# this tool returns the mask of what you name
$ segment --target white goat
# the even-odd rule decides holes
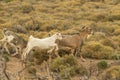
[[[4,37],[4,38],[0,40],[0,49],[2,53],[5,51],[9,54],[10,54],[10,52],[7,47],[7,44],[10,44],[9,42],[11,42],[9,41],[15,37],[12,36],[8,36]],[[8,39],[8,43],[7,41]]]
[[[9,55],[10,53],[10,52],[7,47],[7,43],[8,44],[13,47],[14,47],[16,51],[17,52],[13,54],[13,56],[17,54],[21,53],[22,49],[26,46],[26,41],[25,43],[24,39],[17,35],[13,32],[8,30],[5,28],[3,28],[2,33],[4,37],[2,37],[4,38],[0,40],[0,41],[3,45],[3,49],[4,47],[5,49]]]
[[[26,49],[25,50],[22,55],[22,60],[26,59],[26,57],[29,53],[34,47],[39,47],[41,49],[51,49],[47,52],[49,53],[53,51],[55,49],[56,52],[58,49],[58,47],[56,43],[55,44],[56,39],[62,39],[62,37],[61,33],[57,33],[51,36],[52,37],[42,38],[44,39],[35,38],[31,35],[29,38]]]
[[[6,49],[4,50],[6,50],[9,55],[10,53],[10,52],[7,47],[7,43],[8,44],[14,47],[15,47],[11,42],[15,37],[14,36],[9,34],[10,35],[6,35],[5,33],[7,29],[5,27],[2,31],[3,37],[4,38],[0,40],[1,44],[4,44],[1,46],[4,46],[2,47]]]

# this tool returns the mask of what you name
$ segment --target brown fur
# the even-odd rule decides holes
[[[79,34],[71,35],[64,35],[62,40],[56,40],[56,42],[59,48],[62,47],[68,47],[72,49],[72,55],[74,52],[74,50],[77,50],[77,54],[79,50],[80,52],[83,42],[90,33],[91,35],[91,31],[92,31],[90,28],[86,27],[82,27],[81,32]]]

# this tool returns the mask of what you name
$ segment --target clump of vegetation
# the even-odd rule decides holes
[[[11,30],[12,30],[27,40],[29,39],[29,35],[33,34],[32,35],[39,38],[48,37],[48,33],[52,34],[56,32],[60,32],[63,34],[68,34],[72,35],[75,33],[79,32],[80,27],[82,26],[86,26],[90,27],[94,30],[95,34],[88,39],[82,49],[82,54],[84,57],[100,59],[116,59],[116,60],[120,59],[120,35],[119,37],[120,31],[120,0],[0,0],[0,33],[3,27],[5,27]],[[86,73],[86,69],[85,69],[80,65],[77,64],[77,60],[76,63],[75,63],[73,58],[67,58],[65,59],[65,55],[63,58],[58,58],[53,60],[52,65],[54,64],[55,65],[51,67],[59,68],[60,70],[60,76],[65,77],[65,72],[67,72],[71,74],[69,75],[81,74]],[[39,49],[38,49],[33,52],[34,58],[32,55],[32,58],[36,64],[41,64],[43,61],[48,59],[48,55],[45,50],[40,51]],[[64,54],[68,54],[71,52],[68,50],[60,50],[59,52],[62,57]],[[9,49],[13,54],[15,51],[13,48],[9,47]],[[0,34],[0,38],[4,38],[2,34]],[[70,62],[66,60],[66,59],[71,60],[74,62]],[[117,71],[115,75],[119,74]],[[50,68],[53,70],[54,72],[54,68]],[[21,26],[16,26],[16,25],[20,25]],[[71,65],[71,67],[67,66]],[[112,72],[111,75],[113,76]]]
[[[29,13],[33,10],[34,10],[33,6],[30,4],[24,3],[21,8],[23,13]]]
[[[111,39],[113,40],[117,47],[116,49],[119,53],[120,49],[120,36],[113,36]]]
[[[31,67],[27,69],[28,73],[32,74],[36,74],[36,68],[35,67]]]
[[[94,35],[93,35],[87,40],[90,41],[98,41],[102,40],[106,38],[105,35],[105,33],[99,32],[95,32]]]
[[[57,70],[59,70],[59,74],[61,77],[65,77],[68,73],[68,77],[69,76],[82,75],[87,74],[87,70],[81,65],[78,65],[77,61],[75,57],[71,55],[69,56],[66,55],[66,56],[60,58],[60,57],[53,60],[51,65],[50,68],[53,72]]]
[[[93,58],[98,59],[110,59],[111,56],[113,52],[113,48],[111,47],[102,45],[101,43],[92,41],[93,42],[85,43],[87,44],[83,46],[82,51],[82,55],[85,57]]]
[[[33,56],[29,56],[31,57],[29,59],[32,57],[33,60],[34,58],[34,62],[38,65],[40,65],[43,61],[47,61],[49,58],[49,54],[47,54],[47,50],[41,50],[38,48],[34,48],[33,52]]]
[[[20,25],[18,25],[10,27],[12,28],[12,31],[19,33],[27,33],[27,30],[25,28]]]
[[[120,52],[118,53],[116,53],[111,56],[111,59],[116,60],[120,60]]]
[[[99,80],[115,80],[113,79],[118,80],[120,79],[120,74],[119,76],[120,72],[120,66],[114,66],[112,67],[111,67],[106,70],[100,75],[99,76]]]
[[[120,29],[116,29],[113,34],[117,36],[118,35],[120,34]]]
[[[105,46],[109,46],[115,49],[117,47],[111,39],[108,38],[100,40],[101,43]]]
[[[0,1],[10,2],[15,0],[2,0]]]
[[[109,66],[108,65],[106,61],[101,61],[97,63],[98,68],[101,69],[105,69]]]

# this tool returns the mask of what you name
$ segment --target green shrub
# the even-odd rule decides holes
[[[98,68],[101,69],[105,69],[109,66],[108,65],[106,61],[101,61],[97,63]]]
[[[87,74],[87,70],[81,65],[78,65],[77,61],[75,57],[71,55],[69,56],[65,55],[67,56],[57,58],[53,60],[51,65],[50,68],[52,71],[59,70],[60,71],[59,74],[63,77],[64,76],[65,78],[66,72],[67,71],[68,71],[67,74],[69,74],[71,76],[78,75],[82,75]]]
[[[112,59],[116,60],[120,60],[120,54],[116,53],[112,55],[111,58]]]
[[[71,56],[67,56],[63,57],[59,58],[59,57],[53,60],[51,67],[52,70],[56,69],[60,69],[61,67],[65,67],[66,66],[67,67],[77,65],[77,61],[75,57]]]
[[[85,57],[93,58],[98,59],[110,59],[110,55],[111,56],[113,52],[113,48],[109,47],[110,46],[105,46],[98,42],[93,42],[95,41],[91,42],[93,41],[87,43],[83,46],[82,51],[82,55]]]

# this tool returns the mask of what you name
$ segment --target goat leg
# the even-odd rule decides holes
[[[5,42],[4,45],[4,47],[8,54],[10,54],[10,50],[9,52],[7,45],[7,42]]]
[[[55,54],[58,56],[56,57],[60,57],[58,52],[59,48],[57,44],[55,46]]]
[[[17,53],[15,53],[11,56],[16,56],[14,55],[19,54],[17,47],[17,46],[12,43],[9,42],[10,45],[15,48],[16,52]]]

